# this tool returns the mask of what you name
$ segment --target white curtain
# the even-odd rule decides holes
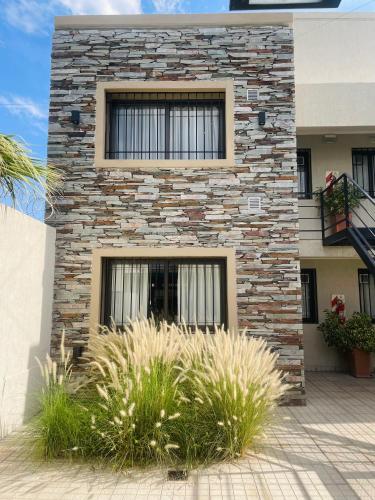
[[[367,192],[369,191],[369,178],[368,159],[367,155],[359,153],[354,156],[353,176],[357,183]]]
[[[301,274],[302,294],[302,317],[305,318],[309,318],[310,314],[309,310],[310,298],[309,276],[308,274]]]
[[[207,106],[198,105],[196,106],[176,106],[171,108],[170,113],[170,150],[172,159],[217,159],[219,155],[219,117],[220,111],[218,106],[213,105]]]
[[[220,266],[215,264],[202,265],[190,264],[182,264],[178,266],[178,281],[177,285],[178,305],[178,316],[179,322],[185,321],[188,325],[211,325],[215,324],[220,325],[221,319],[221,281]]]
[[[374,277],[368,273],[366,280],[366,275],[362,274],[360,276],[360,286],[362,298],[362,307],[363,311],[373,318],[375,317],[375,306],[374,302],[375,296],[375,284]]]
[[[147,318],[148,290],[148,264],[116,263],[112,263],[111,304],[110,316],[118,326],[126,323],[130,320]]]
[[[157,106],[140,105],[142,106],[117,106],[112,109],[111,138],[111,151],[113,151],[111,158],[120,159],[161,159],[165,157],[164,153],[165,147],[165,109]]]
[[[111,114],[110,158],[117,159],[165,159],[166,142],[166,108],[162,106],[156,106],[143,104],[139,106],[113,106]],[[211,105],[192,105],[186,106],[176,105],[170,107],[169,122],[169,159],[219,159],[219,142],[220,110],[219,106]]]

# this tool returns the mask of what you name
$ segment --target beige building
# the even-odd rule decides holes
[[[370,244],[374,220],[375,162],[375,15],[349,14],[338,18],[335,14],[243,13],[237,14],[157,16],[82,16],[57,18],[52,51],[48,158],[66,171],[63,195],[50,221],[56,228],[56,259],[52,354],[58,349],[62,328],[78,362],[93,327],[114,320],[121,326],[134,317],[149,315],[213,329],[219,323],[265,339],[279,355],[278,362],[294,389],[288,395],[291,404],[304,404],[304,370],[343,370],[346,362],[324,344],[317,326],[333,295],[344,295],[347,313],[360,309],[375,315],[374,261]],[[356,183],[363,192],[351,225],[338,230],[311,193],[324,185],[327,171],[348,174],[336,182],[347,183],[346,192]],[[345,222],[349,222],[349,207],[345,205]]]
[[[347,316],[354,311],[366,311],[375,318],[375,290],[373,277],[347,237],[336,245],[322,244],[322,234],[321,213],[319,203],[310,193],[325,185],[326,171],[334,171],[339,175],[345,173],[355,180],[372,198],[374,194],[375,166],[375,74],[375,15],[367,13],[356,13],[344,15],[315,13],[294,15],[296,103],[296,116],[299,180],[300,254],[304,302],[304,332],[305,366],[307,370],[339,370],[345,367],[346,360],[325,345],[316,324],[324,318],[324,309],[330,309],[331,297],[337,294],[344,295]],[[353,223],[365,232],[365,226],[374,227],[375,222],[372,218],[375,214],[374,203],[364,197],[353,216]],[[325,224],[330,224],[327,218]]]

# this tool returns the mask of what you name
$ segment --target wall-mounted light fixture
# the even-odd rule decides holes
[[[74,125],[78,125],[80,122],[80,111],[78,110],[72,110],[71,113],[71,121]]]
[[[282,9],[302,9],[311,8],[315,9],[328,8],[337,8],[342,0],[230,0],[230,10],[260,10],[271,9],[275,10]]]
[[[258,122],[259,126],[264,126],[266,122],[266,112],[264,111],[260,111],[258,114]]]
[[[323,135],[323,142],[329,144],[336,143],[337,141],[337,135],[335,134],[327,134]]]

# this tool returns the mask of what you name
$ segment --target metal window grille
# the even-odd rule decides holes
[[[118,94],[107,93],[106,154],[107,159],[224,159],[226,154],[225,149],[225,94],[218,92],[161,92],[147,92],[131,93],[127,92]]]
[[[152,316],[157,320],[166,320],[170,322],[180,323],[212,329],[217,325],[227,326],[226,265],[225,259],[122,259],[108,258],[103,260],[102,311],[101,322],[109,327],[113,321],[118,327],[126,325],[131,320]]]
[[[302,300],[302,318],[304,323],[315,323],[318,321],[317,304],[316,274],[315,269],[301,269],[301,278]]]
[[[358,270],[359,286],[360,304],[360,308],[361,312],[367,313],[375,322],[375,284],[374,277],[365,269]]]
[[[312,195],[311,170],[311,149],[297,149],[297,165],[298,187],[298,199],[311,199]]]
[[[353,178],[371,197],[375,197],[375,149],[352,149],[352,156]]]

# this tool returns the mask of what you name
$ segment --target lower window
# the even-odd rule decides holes
[[[157,320],[165,319],[169,322],[184,323],[212,329],[215,325],[227,327],[227,320],[226,307],[227,302],[226,291],[226,259],[144,259],[122,258],[106,258],[103,263],[102,314],[102,322],[109,327],[113,320],[118,327],[124,326],[131,320],[153,316]]]
[[[316,274],[316,269],[301,269],[301,277],[302,299],[302,318],[304,323],[318,323],[317,302]]]
[[[360,308],[361,312],[367,313],[375,321],[375,283],[373,275],[366,270],[358,270],[359,278],[359,284],[360,304]]]

